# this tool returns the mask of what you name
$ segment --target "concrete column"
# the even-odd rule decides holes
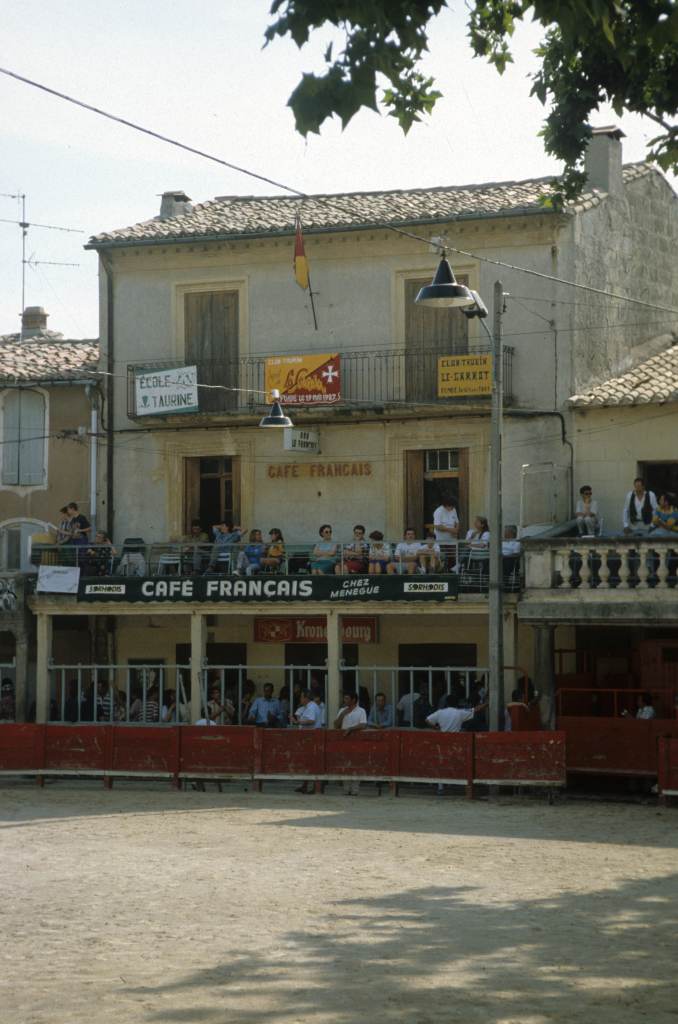
[[[16,722],[25,722],[26,718],[28,683],[28,637],[23,633],[15,636],[15,666],[16,670],[15,691]]]
[[[191,721],[194,722],[203,716],[202,687],[202,675],[203,663],[206,653],[207,629],[207,619],[205,615],[199,612],[192,612],[191,617],[191,700]]]
[[[542,725],[546,728],[551,729],[555,728],[556,711],[555,688],[554,655],[554,626],[548,625],[538,625],[534,627],[534,686],[541,694],[541,711]]]
[[[509,609],[505,608],[503,616],[504,666],[517,666],[518,662],[517,635],[517,614],[513,608]],[[504,688],[505,704],[510,700],[512,691],[515,687],[515,682],[517,674],[512,667],[504,673]]]
[[[53,621],[51,615],[44,613],[37,613],[37,647],[36,670],[36,723],[45,723],[49,721],[50,690],[50,679],[49,668],[52,651],[52,643]]]
[[[331,727],[342,703],[342,684],[340,666],[340,662],[342,650],[341,639],[341,616],[333,609],[329,609],[326,614],[327,646],[327,670],[326,716],[328,728]]]

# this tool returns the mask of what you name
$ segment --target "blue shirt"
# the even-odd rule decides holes
[[[248,718],[254,718],[256,724],[269,725],[269,715],[273,716],[276,720],[280,721],[281,715],[280,701],[274,697],[269,700],[263,697],[257,697],[251,705]]]
[[[368,723],[373,725],[377,724],[385,728],[392,728],[394,724],[393,706],[389,705],[385,705],[383,709],[379,710],[375,704],[371,709],[368,719]]]
[[[240,541],[241,537],[241,533],[236,530],[226,533],[220,531],[215,529],[214,532],[214,544],[219,547],[232,545]]]

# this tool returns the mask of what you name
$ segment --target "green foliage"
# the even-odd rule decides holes
[[[579,194],[585,181],[581,164],[590,132],[589,117],[602,102],[610,102],[619,116],[626,109],[652,118],[662,130],[648,143],[648,156],[666,170],[678,171],[678,125],[672,122],[678,108],[678,8],[673,0],[469,0],[468,36],[473,53],[488,60],[502,74],[511,60],[510,42],[517,22],[531,17],[546,29],[537,53],[542,64],[533,79],[532,91],[549,110],[542,131],[546,151],[564,162],[565,169],[557,192],[548,200],[556,205]],[[275,19],[265,32],[266,42],[289,34],[301,48],[315,31],[329,24],[345,33],[344,49],[335,57],[332,45],[326,49],[324,75],[304,74],[289,100],[300,133],[317,132],[328,117],[339,116],[344,127],[363,106],[376,111],[380,102],[405,132],[431,110],[440,95],[433,80],[421,74],[420,63],[427,48],[429,24],[447,5],[447,0],[273,0],[271,14]]]

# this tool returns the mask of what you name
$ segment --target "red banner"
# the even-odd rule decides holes
[[[327,639],[325,616],[315,617],[260,617],[254,619],[254,641],[261,643],[305,643],[309,644],[326,643]],[[369,644],[377,642],[377,617],[357,616],[342,616],[342,643]]]

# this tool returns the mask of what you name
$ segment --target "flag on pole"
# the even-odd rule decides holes
[[[298,285],[304,290],[309,289],[309,267],[305,252],[300,218],[298,214],[296,216],[296,229],[295,238],[294,259],[293,263],[295,279]]]

